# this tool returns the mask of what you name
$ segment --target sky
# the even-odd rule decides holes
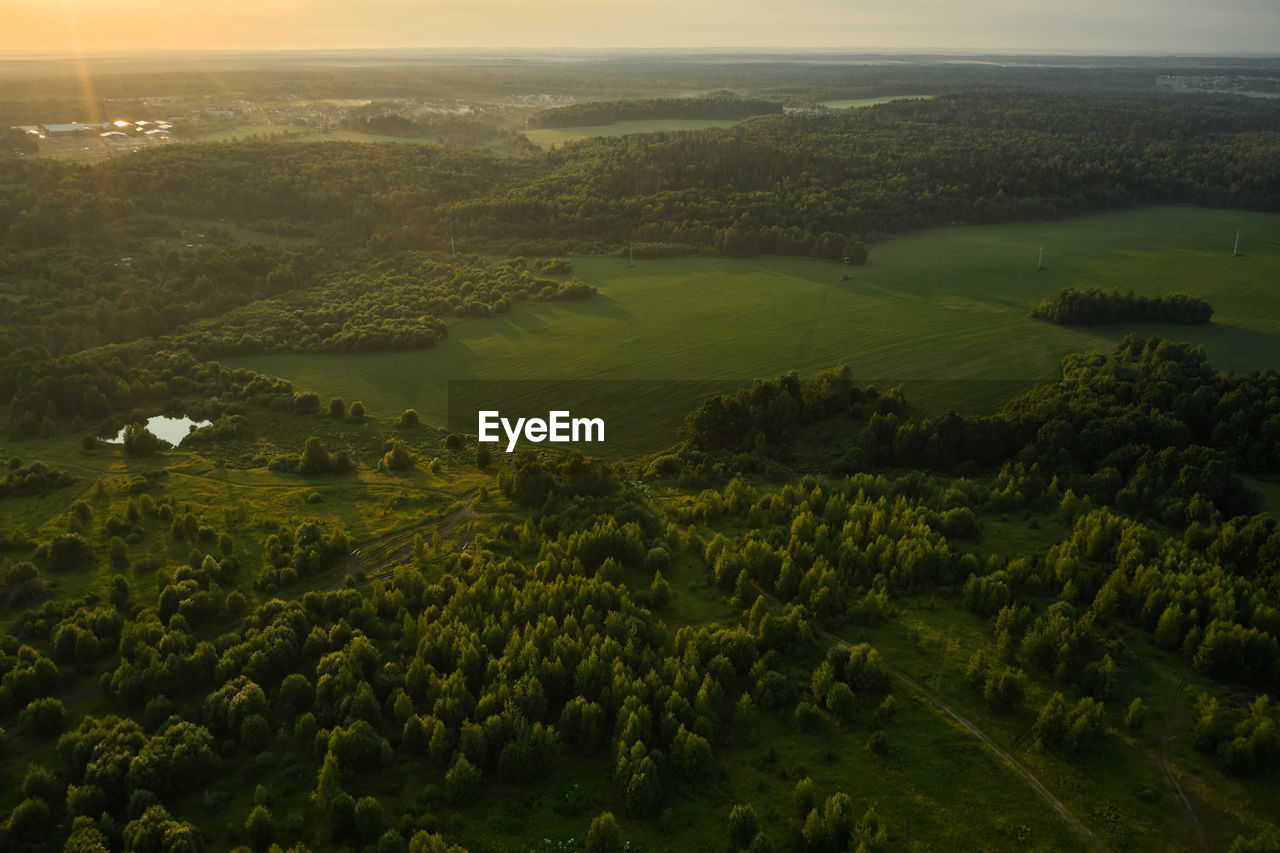
[[[29,51],[108,51],[150,49],[512,48],[542,50],[560,48],[753,48],[870,51],[996,51],[1046,53],[1170,53],[1275,55],[1280,52],[1280,0],[953,0],[631,0],[185,0],[0,0],[0,55]]]

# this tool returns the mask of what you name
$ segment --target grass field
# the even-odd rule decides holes
[[[739,122],[734,120],[700,119],[649,119],[624,121],[603,125],[528,130],[523,133],[531,142],[545,149],[553,145],[562,145],[568,142],[583,138],[624,135],[665,131],[687,131],[718,127],[731,127]]]
[[[894,95],[849,99],[842,99],[823,101],[819,105],[832,109],[843,109],[865,107],[905,99],[928,99],[934,96],[923,94],[909,94],[907,95]]]
[[[455,322],[446,341],[434,351],[354,355],[271,355],[225,360],[289,379],[298,388],[364,402],[371,412],[394,413],[412,406],[430,423],[446,423],[449,380],[745,380],[795,370],[805,375],[844,362],[860,380],[905,381],[909,398],[931,410],[988,411],[1019,390],[1055,376],[1063,355],[1111,346],[1130,331],[1204,345],[1216,367],[1237,371],[1280,365],[1280,227],[1280,216],[1188,208],[1161,208],[1037,224],[937,229],[884,242],[847,282],[840,264],[797,258],[722,259],[703,257],[639,262],[600,257],[574,259],[577,273],[600,288],[600,296],[583,302],[522,305],[498,318]],[[1046,295],[1064,286],[1114,288],[1149,295],[1186,292],[1208,299],[1216,310],[1213,324],[1198,327],[1157,325],[1068,328],[1030,319],[1027,312]],[[566,403],[577,413],[615,399],[636,418],[632,429],[607,444],[609,453],[658,449],[669,444],[684,413],[709,389],[692,382],[664,385],[564,385]],[[1242,231],[1240,256],[1229,255],[1236,230]],[[1036,271],[1039,245],[1045,245],[1047,270]]]

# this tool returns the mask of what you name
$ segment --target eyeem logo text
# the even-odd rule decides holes
[[[549,412],[547,418],[518,418],[513,422],[495,410],[480,410],[478,414],[478,439],[482,442],[497,442],[501,440],[498,431],[500,426],[506,437],[508,454],[513,452],[519,440],[535,443],[548,442],[553,443],[604,442],[604,420],[600,418],[574,418],[569,411],[555,410]]]

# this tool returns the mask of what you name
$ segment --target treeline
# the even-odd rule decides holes
[[[315,233],[327,246],[371,246],[478,251],[520,244],[522,252],[558,253],[571,246],[613,251],[627,242],[690,246],[728,256],[774,253],[858,259],[860,247],[886,235],[940,225],[1044,220],[1136,205],[1182,203],[1274,211],[1280,194],[1280,108],[1265,100],[1050,94],[1008,91],[969,93],[887,103],[866,110],[756,117],[731,128],[586,140],[558,151],[506,159],[479,151],[415,146],[325,143],[170,146],[88,167],[43,160],[0,163],[0,240],[20,250],[66,244],[126,247],[145,210],[256,223],[267,219]]]
[[[997,415],[920,417],[907,414],[901,398],[854,391],[846,380],[834,399],[845,403],[806,412],[801,384],[793,376],[756,385],[756,392],[712,399],[686,421],[686,440],[678,454],[655,461],[653,473],[678,477],[688,485],[719,483],[739,472],[765,473],[782,479],[794,468],[842,473],[889,468],[913,468],[975,475],[984,468],[1000,470],[997,480],[1007,509],[1068,492],[1172,525],[1217,512],[1224,518],[1258,511],[1258,495],[1243,487],[1233,472],[1273,473],[1280,470],[1280,414],[1273,404],[1280,394],[1280,372],[1270,370],[1235,376],[1214,372],[1201,348],[1130,336],[1113,353],[1070,356],[1064,360],[1062,381],[1046,384],[1010,402]],[[830,421],[818,448],[812,447],[813,435],[800,429],[805,420],[828,410]],[[840,373],[821,376],[825,382],[839,381]]]
[[[593,297],[596,288],[576,279],[547,278],[572,276],[572,264],[564,258],[494,262],[466,255],[445,257],[422,252],[295,250],[235,243],[188,254],[140,255],[126,264],[83,251],[42,250],[0,255],[0,265],[16,276],[15,290],[26,310],[0,315],[0,395],[0,402],[13,400],[9,418],[22,435],[46,432],[45,418],[62,427],[75,418],[82,427],[114,411],[168,402],[157,390],[173,387],[168,381],[143,387],[137,382],[144,365],[264,352],[360,352],[431,348],[447,335],[446,317],[488,317],[503,313],[520,300],[572,300]]]
[[[1110,294],[1095,288],[1084,290],[1065,288],[1044,299],[1031,313],[1030,317],[1064,325],[1102,325],[1137,322],[1152,322],[1186,324],[1204,324],[1210,321],[1214,310],[1205,300],[1185,295],[1150,297],[1137,296],[1131,291],[1125,295],[1114,289]]]
[[[1255,106],[1156,98],[1051,95],[1015,92],[950,95],[823,115],[764,116],[728,129],[585,140],[548,155],[551,171],[508,195],[451,206],[450,216],[459,232],[499,239],[517,235],[554,242],[569,239],[697,245],[728,256],[773,253],[843,257],[845,244],[872,242],[884,235],[940,225],[1044,220],[1142,204],[1182,203],[1273,210],[1280,195],[1280,171],[1274,166],[1280,110],[1273,105]],[[1198,122],[1214,126],[1213,133],[1190,132]]]
[[[491,121],[450,113],[433,113],[425,116],[409,117],[393,111],[372,110],[366,108],[353,111],[340,125],[355,132],[375,135],[428,140],[441,145],[479,148],[500,146],[525,154],[535,152],[536,148],[519,134],[499,127]]]
[[[420,252],[387,252],[335,264],[327,274],[318,277],[313,287],[295,289],[190,325],[173,336],[171,342],[205,357],[268,352],[326,352],[347,353],[432,348],[447,335],[446,317],[490,317],[508,312],[515,302],[527,300],[571,300],[594,296],[595,288],[578,280],[560,281],[543,277],[543,270],[564,276],[567,262],[540,261],[529,264],[522,258],[493,263],[474,256],[440,257]],[[294,275],[287,265],[272,274]]]
[[[783,110],[782,104],[765,100],[740,98],[730,93],[714,93],[708,96],[693,98],[667,98],[655,99],[587,102],[544,110],[529,117],[527,126],[531,129],[605,125],[622,121],[653,119],[714,119],[737,120],[759,115],[780,114]]]

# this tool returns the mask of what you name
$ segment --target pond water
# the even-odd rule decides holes
[[[210,425],[211,421],[206,420],[198,422],[188,417],[175,418],[163,416],[155,416],[147,419],[146,426],[151,433],[175,446],[179,445],[192,428],[198,428]],[[110,444],[123,444],[123,429],[113,438],[105,441]]]

